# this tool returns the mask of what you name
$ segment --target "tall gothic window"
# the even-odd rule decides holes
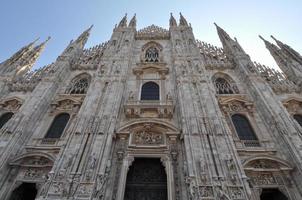
[[[141,100],[159,100],[159,88],[158,84],[157,84],[154,82],[148,82],[144,84],[143,85],[141,91]]]
[[[232,94],[237,93],[234,90],[233,86],[232,88],[228,81],[223,78],[217,78],[215,81],[216,92],[219,94]]]
[[[147,49],[145,53],[145,62],[159,62],[159,52],[157,48],[155,47],[151,47]]]
[[[14,114],[15,113],[9,112],[8,112],[4,114],[0,117],[0,129],[11,119]]]
[[[239,140],[257,140],[257,138],[248,120],[245,116],[239,114],[235,114],[231,117],[234,125],[239,138],[241,139]]]
[[[67,93],[72,94],[86,94],[89,86],[90,80],[90,76],[87,74],[83,74],[72,80],[72,81],[68,89],[67,88]]]
[[[58,115],[57,115],[53,121],[45,137],[46,138],[60,138],[69,120],[70,116],[68,113],[63,113]]]
[[[294,114],[296,115],[293,115],[294,119],[298,122],[301,127],[302,125],[302,115],[298,114]]]

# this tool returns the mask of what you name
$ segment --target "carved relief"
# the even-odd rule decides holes
[[[143,131],[141,132],[137,132],[133,134],[132,144],[141,145],[155,145],[164,144],[164,139],[163,135],[159,133],[155,133],[147,131]]]
[[[241,95],[237,95],[235,96],[230,97],[224,96],[219,96],[218,99],[221,106],[224,112],[230,113],[247,112],[252,113],[254,112],[253,108],[253,103],[245,99],[247,98]]]
[[[8,111],[16,111],[20,108],[22,104],[22,100],[18,98],[9,98],[11,99],[6,99],[1,101],[0,104],[0,108],[2,108]]]
[[[274,178],[272,173],[259,173],[261,174],[257,174],[251,177],[251,182],[255,185],[273,185],[277,184],[277,183]]]
[[[51,113],[62,112],[62,111],[66,112],[70,112],[75,113],[79,110],[83,101],[83,97],[71,97],[68,95],[70,97],[67,97],[67,95],[59,95],[58,99],[55,100],[51,105]]]
[[[290,114],[302,113],[302,99],[298,98],[290,98],[288,99],[284,101],[283,100],[283,104],[287,109]]]

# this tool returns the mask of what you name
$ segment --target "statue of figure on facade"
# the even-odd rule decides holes
[[[94,193],[93,195],[94,199],[101,200],[105,199],[104,198],[105,192],[105,183],[107,180],[107,174],[98,174],[97,177],[95,185]]]

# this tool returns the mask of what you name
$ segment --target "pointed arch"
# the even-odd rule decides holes
[[[162,54],[161,54],[163,47],[159,44],[156,42],[153,41],[149,42],[142,47],[142,51],[143,53],[141,57],[143,62],[161,62],[162,60]]]
[[[150,82],[147,82],[142,85],[141,92],[141,100],[159,100],[160,98],[160,89],[158,84],[152,81],[148,81]]]
[[[299,124],[302,128],[302,115],[300,114],[294,114],[293,117]]]
[[[233,125],[234,125],[235,129],[240,140],[258,140],[251,125],[249,121],[244,115],[240,114],[233,114],[231,117]]]
[[[72,79],[71,83],[69,85],[68,90],[67,88],[66,93],[71,94],[86,94],[90,84],[91,78],[91,76],[89,74],[85,73],[78,75]]]
[[[7,112],[3,114],[0,118],[0,129],[13,117],[14,113],[12,112]]]
[[[49,129],[48,130],[47,135],[46,133],[45,138],[60,138],[63,133],[68,122],[70,118],[70,115],[67,113],[62,113],[58,115],[54,118],[54,119]]]
[[[213,83],[216,89],[216,93],[219,94],[235,94],[239,93],[239,91],[237,87],[235,82],[234,81],[229,75],[222,73],[216,73],[212,78]]]

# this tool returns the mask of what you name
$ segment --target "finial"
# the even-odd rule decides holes
[[[276,39],[273,35],[269,36],[274,40],[275,40],[276,43],[279,43],[280,41]]]
[[[264,41],[265,42],[267,41],[260,35],[258,35],[260,39]]]

